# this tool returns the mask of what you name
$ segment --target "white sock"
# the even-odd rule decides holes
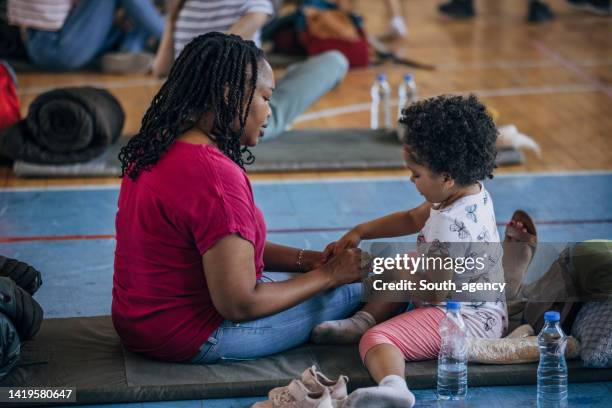
[[[503,146],[511,146],[517,149],[524,148],[530,149],[540,156],[541,152],[539,144],[532,138],[525,134],[519,132],[515,125],[505,125],[498,128],[499,134],[497,141],[498,145]]]
[[[374,406],[388,408],[410,408],[414,406],[415,402],[414,394],[409,390],[405,381],[402,377],[395,375],[388,375],[381,380],[379,386],[358,389],[349,395],[344,403],[343,408],[356,408]]]
[[[311,338],[313,342],[318,343],[349,344],[357,343],[363,334],[370,328],[374,326],[376,322],[372,315],[364,311],[359,311],[350,318],[340,320],[326,321],[316,326],[311,333]]]
[[[403,19],[401,16],[394,16],[391,20],[390,24],[393,30],[401,37],[405,37],[407,34],[407,28]]]

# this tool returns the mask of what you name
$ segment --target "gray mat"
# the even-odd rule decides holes
[[[382,169],[393,169],[404,168],[401,146],[394,132],[389,133],[367,129],[310,129],[289,131],[271,142],[263,142],[252,150],[256,159],[254,164],[248,167],[248,172],[279,172],[315,170],[320,171],[333,170]],[[116,176],[120,174],[120,167],[117,157],[120,147],[127,141],[123,138],[122,143],[112,146],[101,156],[89,162],[81,164],[56,166],[32,164],[18,161],[14,165],[14,174],[24,177],[95,177]],[[500,150],[497,160],[498,166],[521,164],[525,158],[520,151],[510,148]]]
[[[333,377],[342,373],[350,377],[349,388],[353,389],[373,384],[358,356],[357,346],[338,346],[306,345],[271,357],[257,360],[204,366],[194,366],[158,362],[124,351],[108,316],[97,317],[50,319],[44,321],[41,330],[34,340],[23,343],[21,363],[6,379],[0,382],[0,386],[76,387],[77,403],[108,403],[259,396],[267,394],[271,388],[287,384],[311,364],[315,364],[325,373]],[[537,364],[499,365],[487,365],[469,364],[469,386],[535,384]],[[407,382],[411,388],[435,388],[436,374],[436,361],[412,362],[406,364]],[[580,361],[570,361],[568,365],[570,382],[612,381],[612,369],[582,369]]]

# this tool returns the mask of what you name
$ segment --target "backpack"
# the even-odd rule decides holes
[[[351,67],[361,67],[368,66],[370,59],[368,39],[364,30],[361,17],[337,9],[336,5],[323,0],[306,0],[298,10],[296,27],[301,44],[309,55],[316,55],[331,50],[339,50],[348,60]]]

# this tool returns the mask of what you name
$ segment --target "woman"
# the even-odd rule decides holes
[[[263,216],[254,203],[252,189],[243,167],[254,160],[248,148],[256,145],[263,135],[271,113],[269,103],[274,87],[273,73],[263,54],[252,41],[244,41],[240,37],[213,32],[197,37],[185,47],[144,117],[140,131],[120,153],[123,180],[120,191],[116,223],[117,245],[116,249],[112,312],[115,327],[126,348],[161,360],[200,363],[213,363],[221,360],[257,358],[282,351],[305,342],[312,328],[321,321],[349,316],[360,304],[361,284],[343,285],[359,280],[361,275],[359,250],[344,251],[328,261],[321,252],[300,250],[267,242]],[[262,274],[264,267],[269,271],[306,272],[291,279],[277,282]]]

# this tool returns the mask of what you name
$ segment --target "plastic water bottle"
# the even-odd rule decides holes
[[[401,113],[404,108],[418,100],[418,91],[413,77],[410,73],[403,76],[403,80],[400,84],[398,90],[398,120],[401,116]]]
[[[438,399],[445,400],[452,400],[465,399],[467,392],[467,343],[465,329],[465,324],[460,313],[460,302],[447,301],[447,310],[445,318],[441,321],[440,326],[441,345],[438,357],[437,389]]]
[[[392,129],[391,110],[391,89],[384,74],[379,74],[371,88],[371,129]]]
[[[544,408],[552,407],[559,408],[564,408],[568,406],[567,397],[567,368],[565,358],[565,350],[567,341],[567,337],[564,333],[559,324],[560,316],[558,312],[554,311],[549,311],[544,314],[545,323],[543,328],[538,337],[538,342],[540,353],[540,360],[537,372],[537,408]]]

